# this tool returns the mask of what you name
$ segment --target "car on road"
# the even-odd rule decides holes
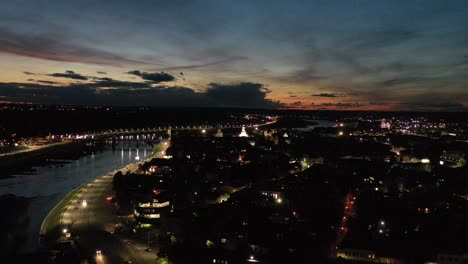
[[[101,255],[102,253],[103,252],[99,249],[96,250],[96,255]]]
[[[125,244],[130,245],[134,242],[130,240],[127,240],[125,243]]]

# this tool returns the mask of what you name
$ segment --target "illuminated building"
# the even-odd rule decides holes
[[[390,129],[391,127],[391,126],[390,122],[386,121],[386,119],[382,119],[381,122],[381,128],[384,129]]]
[[[272,137],[272,134],[274,134],[270,131],[266,131],[266,129],[263,133],[265,137]]]
[[[223,136],[223,131],[222,133],[221,128],[218,128],[218,129],[215,135],[213,136],[220,138],[224,137]]]
[[[135,205],[134,212],[135,217],[139,222],[144,223],[153,223],[158,222],[161,218],[170,213],[172,207],[171,199],[170,195],[164,190],[154,190],[156,197],[151,201],[143,202],[139,202]]]
[[[365,262],[381,263],[394,264],[399,264],[404,263],[400,260],[395,258],[387,257],[380,257],[375,253],[377,252],[369,250],[351,249],[339,249],[337,253],[337,258],[342,258],[348,260],[358,261]]]
[[[241,134],[240,132],[239,137],[248,137],[248,133],[247,135],[244,125],[242,128]]]

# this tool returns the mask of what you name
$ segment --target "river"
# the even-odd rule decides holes
[[[29,175],[13,175],[15,177],[0,179],[0,195],[7,194],[13,194],[17,196],[24,196],[32,199],[28,209],[29,223],[29,227],[27,231],[28,239],[25,248],[26,253],[38,249],[39,233],[42,222],[47,215],[53,208],[56,204],[75,188],[113,170],[118,169],[136,161],[137,155],[140,160],[151,155],[153,150],[151,146],[142,142],[128,142],[124,141],[118,143],[114,149],[109,145],[105,146],[103,150],[98,152],[58,166],[49,166],[35,167],[36,173]]]
[[[337,122],[334,122],[326,120],[314,120],[306,119],[304,120],[309,121],[317,123],[318,124],[308,125],[306,127],[300,128],[293,128],[294,130],[306,132],[304,131],[311,131],[315,129],[316,128],[321,127],[326,128],[333,127],[337,125]]]

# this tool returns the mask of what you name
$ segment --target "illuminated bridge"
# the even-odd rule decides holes
[[[188,130],[198,130],[202,132],[212,129],[231,129],[236,128],[240,129],[243,127],[258,127],[272,124],[276,122],[276,119],[272,119],[266,123],[256,124],[229,124],[218,126],[205,125],[195,126],[163,126],[150,128],[130,129],[114,129],[96,132],[90,132],[75,134],[51,135],[51,139],[56,140],[61,139],[68,140],[84,140],[105,138],[116,137],[120,137],[123,139],[140,139],[141,135],[143,140],[148,136],[162,132]]]

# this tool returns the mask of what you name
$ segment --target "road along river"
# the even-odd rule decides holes
[[[50,166],[36,167],[36,173],[31,175],[13,175],[15,177],[0,179],[0,195],[9,194],[31,198],[31,202],[28,209],[29,223],[27,234],[27,241],[24,252],[31,252],[39,249],[39,234],[42,222],[51,210],[69,193],[80,186],[100,176],[150,156],[153,150],[151,146],[142,142],[124,142],[118,142],[114,149],[110,146],[105,146],[103,150],[87,156],[82,157],[59,166]]]

